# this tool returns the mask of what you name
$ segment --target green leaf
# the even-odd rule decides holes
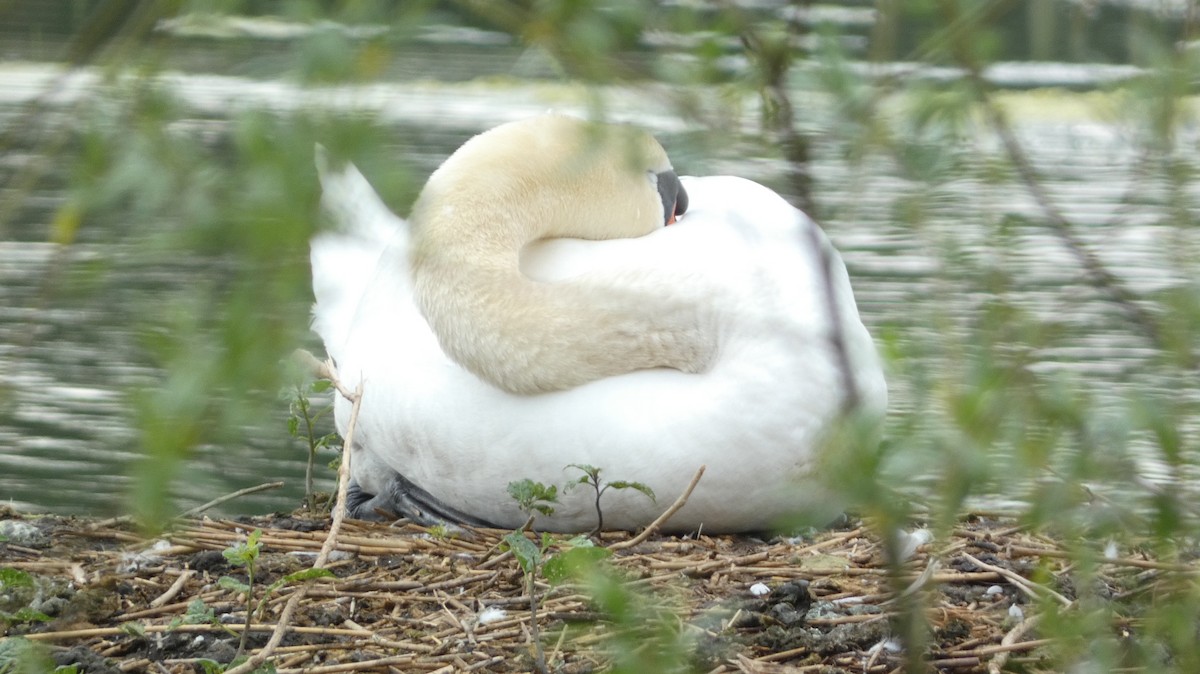
[[[223,576],[217,580],[218,587],[244,594],[250,592],[250,587],[249,585],[229,576]]]
[[[538,546],[524,536],[522,531],[514,531],[506,535],[503,540],[506,547],[511,550],[525,573],[532,573],[542,561],[542,554]]]
[[[293,416],[288,419],[288,434],[294,437],[298,436],[299,430],[299,417]]]
[[[519,481],[510,482],[507,486],[507,490],[510,495],[518,504],[521,509],[529,513],[536,511],[546,515],[553,515],[554,509],[548,504],[557,503],[558,490],[556,486],[539,483],[526,478]]]
[[[186,612],[182,619],[185,624],[205,624],[215,622],[216,618],[214,611],[206,605],[204,601],[197,598],[189,602]]]
[[[26,572],[20,570],[7,568],[0,568],[0,587],[13,588],[34,586],[34,580],[33,576]]]
[[[119,628],[125,633],[134,636],[144,637],[146,633],[145,630],[145,624],[139,621],[131,621],[120,624]]]
[[[601,561],[613,555],[607,548],[597,547],[593,545],[579,545],[565,550],[555,555],[545,562],[542,573],[552,584],[559,584],[568,580],[578,580],[587,576]]]
[[[579,482],[598,481],[601,469],[589,464],[576,464],[572,463],[567,466],[569,468],[576,468],[584,473]]]
[[[261,550],[261,546],[260,539],[262,535],[262,529],[257,529],[249,534],[246,541],[231,546],[222,550],[222,554],[232,565],[239,566],[251,566],[257,559]]]
[[[271,595],[277,590],[287,584],[286,579],[280,578],[266,587],[266,588],[262,590],[262,597],[258,603],[259,609],[263,606]]]
[[[23,607],[13,613],[9,613],[4,611],[0,611],[0,623],[9,624],[16,624],[36,622],[48,622],[53,619],[46,614],[32,609],[28,607]]]
[[[608,487],[615,489],[633,489],[638,491],[649,497],[652,501],[656,501],[656,496],[652,489],[644,483],[632,481],[614,481],[607,484]]]
[[[313,393],[322,393],[331,389],[333,383],[328,380],[322,379],[317,379],[310,386],[310,391]]]
[[[208,659],[200,659],[196,661],[200,666],[203,674],[223,674],[226,670],[225,666],[215,661]]]
[[[51,671],[53,663],[47,654],[45,646],[21,637],[15,637],[0,638],[0,674],[20,674]]]

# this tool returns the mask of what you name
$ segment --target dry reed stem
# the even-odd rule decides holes
[[[1020,638],[1040,620],[1041,615],[1035,615],[1024,619],[1010,630],[1002,639],[999,648],[1014,647]],[[1012,650],[1001,650],[995,652],[995,656],[988,663],[988,674],[1000,674]]]
[[[196,574],[191,570],[186,570],[180,573],[174,583],[161,595],[149,603],[151,608],[158,608],[162,606],[179,594],[183,587],[190,578]]]
[[[963,553],[963,557],[979,568],[994,572],[999,574],[1032,599],[1039,599],[1039,591],[1053,598],[1064,606],[1070,606],[1073,602],[1062,595],[1049,588],[1034,583],[1009,570],[984,563],[968,553]]]
[[[706,466],[701,464],[686,488],[668,509],[646,527],[640,534],[629,540],[616,543],[608,546],[610,550],[617,551],[635,546],[645,541],[686,504],[687,500],[705,472]]]
[[[500,563],[487,556],[503,532],[471,529],[472,541],[418,540],[421,528],[345,522],[335,542],[340,550],[346,538],[356,541],[360,556],[330,564],[341,576],[310,587],[283,587],[267,606],[276,623],[251,625],[257,635],[284,629],[300,641],[277,645],[269,654],[280,671],[327,671],[320,668],[374,667],[374,671],[430,672],[442,669],[517,672],[528,666],[525,645],[528,597],[515,562]],[[768,627],[737,626],[719,617],[723,630],[696,623],[717,604],[745,617],[758,615],[747,589],[758,581],[773,587],[799,579],[809,581],[809,594],[826,609],[796,626],[812,635],[874,629],[892,618],[886,603],[894,598],[876,536],[865,530],[822,533],[815,540],[799,542],[780,539],[766,543],[738,537],[657,538],[611,558],[611,563],[635,579],[631,588],[678,615],[682,626],[702,641],[731,639],[735,632],[744,643],[726,646],[731,660],[709,661],[707,670],[810,671],[815,656],[823,666],[861,672],[872,655],[852,648],[817,657],[811,647],[758,640]],[[218,616],[240,609],[229,591],[212,586],[218,572],[187,568],[192,550],[225,548],[247,529],[264,529],[264,580],[296,568],[282,552],[315,552],[323,532],[290,531],[255,522],[206,521],[192,524],[172,538],[177,544],[149,566],[117,573],[122,550],[107,548],[41,566],[38,572],[70,579],[73,567],[82,567],[90,585],[114,575],[133,590],[116,599],[123,610],[93,629],[32,633],[29,638],[69,645],[80,644],[119,661],[124,671],[155,671],[159,663],[146,660],[145,643],[187,643],[191,636],[171,638],[170,632],[204,636],[205,642],[226,641],[223,628],[211,625],[169,625],[197,598]],[[993,602],[983,593],[988,584],[1005,581],[1040,594],[1043,589],[1014,572],[1016,560],[1036,549],[1057,574],[1069,572],[1059,546],[1043,538],[1002,524],[962,524],[938,550],[937,558],[949,568],[932,573],[920,592],[931,595],[925,617],[937,629],[955,620],[970,625],[961,638],[939,638],[927,661],[944,672],[979,674],[1045,647],[1032,621],[1006,631],[1001,626],[1004,602]],[[609,626],[577,587],[561,586],[546,591],[539,615],[555,669],[604,668],[603,646],[619,626]],[[1107,567],[1143,589],[1162,580],[1159,575],[1140,577],[1137,566]],[[958,572],[980,554],[946,553],[974,546],[995,555],[973,572]],[[901,663],[897,654],[880,653],[867,671],[889,671]],[[503,608],[511,614],[489,624],[479,623],[475,612],[487,607]],[[934,557],[920,552],[910,566],[913,578]],[[0,548],[0,566],[12,557],[24,563],[40,561]],[[136,637],[117,625],[138,620],[146,637]],[[562,624],[583,621],[588,627],[555,634]],[[104,541],[106,532],[92,529],[82,541]],[[605,544],[630,539],[629,534],[605,534]],[[294,600],[300,605],[290,617],[277,614]],[[187,660],[159,661],[176,672]],[[107,541],[126,541],[124,532],[112,531]],[[850,612],[854,606],[873,606],[875,612]],[[1165,578],[1169,570],[1149,569]],[[1190,576],[1191,568],[1174,568]]]

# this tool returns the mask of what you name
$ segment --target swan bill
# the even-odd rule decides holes
[[[665,225],[670,225],[676,223],[678,217],[683,215],[686,211],[688,206],[688,196],[678,176],[674,170],[669,170],[656,174],[656,186],[662,202],[664,215]]]

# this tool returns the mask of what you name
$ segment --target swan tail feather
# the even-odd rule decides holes
[[[351,162],[335,168],[324,147],[316,145],[315,160],[322,191],[321,205],[331,225],[313,237],[310,243],[313,288],[315,300],[311,327],[322,339],[329,355],[337,361],[339,348],[344,343],[362,296],[374,274],[380,254],[391,243],[408,234],[407,223],[390,211],[362,173]]]

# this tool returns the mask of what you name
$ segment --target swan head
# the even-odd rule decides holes
[[[420,228],[431,222],[431,227],[448,231],[477,226],[472,221],[483,219],[494,237],[509,234],[524,241],[557,237],[600,239],[639,237],[672,222],[687,209],[687,195],[664,149],[649,133],[631,126],[602,124],[558,114],[546,114],[502,125],[478,135],[463,145],[432,174],[414,208],[413,221]]]
[[[561,390],[634,370],[665,367],[696,373],[708,367],[716,341],[699,325],[698,310],[642,277],[589,278],[562,284],[538,283],[521,274],[519,253],[531,242],[548,238],[607,239],[637,238],[664,227],[687,208],[687,195],[664,150],[649,133],[626,126],[597,124],[552,113],[502,125],[468,140],[432,174],[413,208],[409,263],[414,299],[446,354],[466,369],[507,392],[526,394]]]

